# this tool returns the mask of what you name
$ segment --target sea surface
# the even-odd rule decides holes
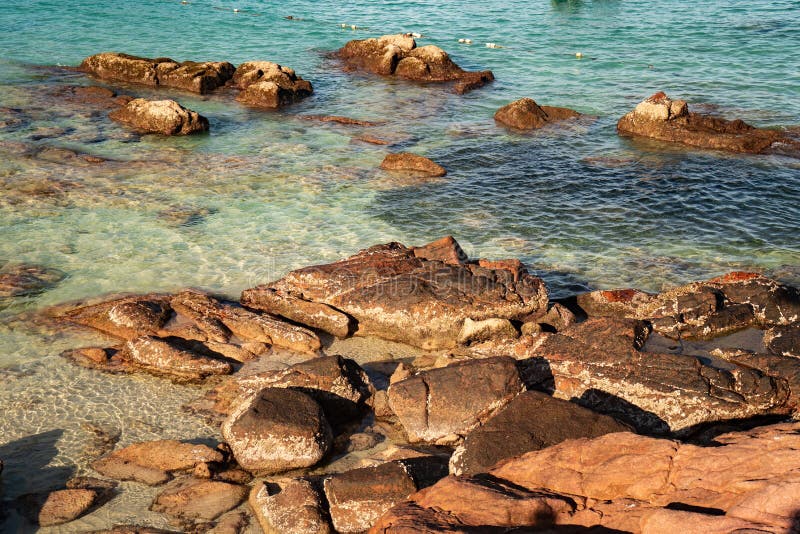
[[[42,310],[64,302],[116,292],[169,291],[192,286],[235,297],[242,289],[278,278],[292,268],[339,259],[372,244],[394,241],[418,245],[451,233],[472,257],[516,257],[545,278],[555,298],[591,288],[636,287],[652,291],[734,270],[758,270],[796,285],[800,278],[800,160],[776,155],[734,155],[621,138],[616,133],[616,120],[659,89],[703,111],[765,127],[796,128],[800,125],[800,1],[692,2],[683,0],[635,1],[369,2],[230,0],[131,0],[123,3],[88,0],[9,0],[0,2],[0,273],[24,263],[54,270],[60,281],[34,294],[0,300],[0,459],[7,460],[2,485],[6,498],[60,482],[65,472],[84,471],[98,432],[116,435],[121,443],[161,437],[214,439],[216,431],[179,409],[199,391],[147,377],[112,377],[74,368],[57,356],[64,349],[108,340],[77,331],[66,332],[42,319]],[[185,60],[268,60],[292,67],[315,87],[313,97],[276,113],[247,109],[225,94],[207,96],[115,84],[115,91],[136,96],[172,98],[210,118],[211,133],[184,139],[134,135],[100,114],[54,96],[63,85],[98,83],[68,68],[101,50]],[[442,46],[465,69],[492,69],[495,83],[460,97],[444,87],[344,72],[330,53],[352,39],[401,32],[419,32],[419,43]],[[572,107],[588,116],[563,127],[526,134],[512,133],[493,123],[495,109],[524,96],[544,105]],[[449,170],[445,178],[425,181],[387,173],[377,168],[386,153],[409,150],[432,158]],[[347,126],[302,118],[308,115],[341,115],[380,123],[372,127]],[[106,163],[89,163],[60,149],[102,157]],[[357,140],[364,134],[393,143],[382,147]],[[118,505],[113,520],[135,508]],[[32,458],[26,471],[11,461]]]

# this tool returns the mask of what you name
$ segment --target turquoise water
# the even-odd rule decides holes
[[[472,256],[518,257],[546,278],[556,297],[591,287],[635,286],[652,290],[737,269],[757,269],[794,283],[800,282],[800,161],[780,156],[739,156],[618,138],[615,120],[657,89],[690,102],[690,106],[765,127],[800,126],[800,1],[702,2],[565,1],[561,2],[270,2],[251,0],[130,1],[126,2],[15,0],[0,3],[0,270],[24,262],[62,271],[65,279],[41,293],[0,301],[0,367],[12,378],[2,378],[0,444],[57,428],[62,430],[54,465],[82,465],[78,444],[88,439],[79,425],[89,411],[97,424],[113,424],[128,442],[159,434],[130,424],[156,379],[104,377],[72,369],[56,356],[61,349],[93,340],[80,333],[64,333],[36,319],[36,311],[61,302],[119,291],[171,290],[192,285],[235,296],[243,288],[277,278],[291,268],[343,257],[371,244],[395,240],[415,245],[452,233]],[[56,67],[76,65],[87,55],[108,50],[183,60],[271,60],[290,66],[315,85],[314,96],[278,113],[241,108],[229,95],[200,96],[116,85],[118,92],[141,96],[166,95],[210,118],[211,134],[180,140],[130,134],[105,116],[52,96],[60,85],[94,83],[80,74]],[[492,69],[497,79],[493,85],[460,97],[442,88],[343,72],[327,54],[351,39],[405,31],[425,34],[419,43],[443,46],[464,68]],[[496,126],[491,116],[498,107],[526,95],[545,105],[568,106],[592,116],[564,128],[519,136]],[[383,173],[377,167],[387,152],[409,150],[431,157],[450,171],[442,180],[413,180]],[[346,116],[384,122],[368,129],[299,119],[309,114]],[[100,165],[60,158],[53,147],[109,158]],[[208,428],[181,418],[169,435],[207,435]],[[115,396],[118,412],[106,414],[98,392]],[[353,138],[365,134],[395,143],[390,147],[365,144]],[[169,406],[178,406],[192,391],[176,390]],[[57,409],[57,422],[39,412]],[[146,417],[166,417],[153,407]]]

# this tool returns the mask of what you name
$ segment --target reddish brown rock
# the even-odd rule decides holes
[[[171,478],[170,473],[194,470],[199,464],[222,463],[225,459],[220,452],[207,446],[180,442],[173,440],[160,440],[133,444],[113,452],[107,456],[93,462],[92,468],[105,476],[121,480],[135,480],[150,485],[156,485],[165,482]]]
[[[330,334],[343,339],[348,336],[352,327],[351,320],[347,315],[323,303],[308,301],[285,292],[263,285],[244,290],[241,297],[241,303],[247,307],[267,312]]]
[[[214,375],[223,375],[230,374],[233,369],[231,364],[217,357],[222,355],[212,353],[203,344],[188,342],[180,338],[158,338],[150,336],[144,336],[127,342],[120,357],[133,367],[153,374],[166,376],[179,381],[198,381]]]
[[[297,76],[293,69],[266,61],[252,61],[243,63],[237,68],[233,76],[233,82],[241,91],[237,97],[238,101],[257,107],[275,109],[301,100],[309,96],[313,93],[312,85],[307,81]]]
[[[493,415],[522,391],[523,385],[518,375],[514,360],[506,357],[460,362],[446,367],[421,372],[409,378],[392,384],[389,388],[389,404],[403,426],[411,442],[425,441],[448,444],[453,443]]]
[[[579,112],[566,108],[543,106],[539,106],[533,99],[527,98],[522,98],[498,109],[494,116],[496,121],[508,127],[520,130],[529,130],[541,128],[549,124],[580,116]]]
[[[0,308],[3,302],[1,299],[37,294],[55,285],[65,277],[64,273],[58,270],[39,266],[22,264],[23,265],[5,265],[0,272]]]
[[[416,43],[413,38],[407,35],[386,35],[379,38],[349,41],[338,51],[338,55],[350,69],[367,71],[386,76],[395,75],[414,81],[429,82],[457,82],[456,91],[461,94],[489,82],[495,79],[490,71],[477,73],[465,71],[455,64],[446,52],[435,46],[430,45],[417,48]]]
[[[160,100],[154,101],[139,98],[132,100],[123,107],[110,113],[109,117],[113,120],[140,131],[165,135],[185,135],[209,131],[208,119],[191,110],[185,108],[173,100]]]
[[[415,247],[411,247],[415,256],[422,259],[440,261],[450,264],[462,264],[467,262],[469,258],[455,239],[451,236],[446,236],[423,246]]]
[[[17,499],[22,512],[28,519],[42,527],[55,526],[73,521],[86,513],[97,504],[100,493],[95,489],[79,488],[75,489],[63,489],[45,493],[23,495]]]
[[[203,94],[222,86],[234,76],[234,66],[226,62],[196,62],[188,61],[179,63],[167,58],[150,59],[119,53],[103,53],[85,58],[79,68],[84,71],[103,80],[121,81],[156,86],[175,88]]]
[[[150,508],[153,511],[164,513],[171,516],[186,520],[198,520],[211,521],[237,506],[245,499],[248,491],[247,487],[223,482],[186,477],[172,481],[157,495]]]
[[[794,145],[800,148],[800,143],[787,138],[780,131],[756,128],[738,120],[731,121],[690,112],[685,101],[671,100],[662,92],[653,95],[636,106],[635,110],[627,114],[618,121],[617,128],[620,134],[645,137],[702,148],[750,153],[763,153],[769,151],[775,143],[781,143]]]
[[[601,527],[631,532],[671,532],[678,526],[693,532],[785,532],[795,528],[800,459],[798,423],[793,422],[718,436],[716,447],[702,447],[623,433],[608,434],[597,438],[572,440],[502,462],[485,477],[448,477],[431,487],[417,493],[385,514],[372,528],[371,533],[411,532],[423,529],[428,531],[473,532],[479,529],[541,529],[555,524],[565,531],[568,524],[577,527]]]
[[[266,388],[238,406],[224,422],[221,430],[226,441],[230,446],[239,465],[252,472],[263,474],[275,473],[312,466],[321,460],[329,450],[332,440],[332,432],[320,406],[309,396],[296,390],[280,388]]]
[[[800,323],[796,323],[791,326],[784,326],[772,328],[765,333],[764,342],[770,352],[779,356],[790,357],[800,359]]]
[[[231,332],[218,317],[219,303],[204,293],[191,290],[186,290],[171,297],[170,304],[174,310],[192,320],[195,325],[204,333],[209,340],[226,344],[230,340]]]
[[[436,177],[446,176],[447,171],[441,166],[429,159],[412,153],[399,153],[395,154],[388,154],[381,163],[381,168],[385,170],[419,173]]]
[[[310,481],[303,479],[290,479],[281,481],[268,483],[260,482],[255,484],[250,492],[249,503],[255,514],[263,531],[267,534],[327,534],[332,531],[325,510],[326,504],[318,489]]]
[[[500,460],[520,455],[527,452],[543,449],[570,439],[593,437],[615,432],[629,431],[628,427],[611,418],[586,409],[573,403],[551,397],[541,392],[530,391],[521,393],[496,415],[467,435],[463,444],[457,448],[450,460],[450,471],[454,474],[473,474],[487,471]]]
[[[141,336],[154,334],[165,325],[171,314],[171,310],[167,296],[151,294],[147,295],[124,297],[74,309],[63,314],[63,318],[69,321],[94,328],[117,337],[130,340]]]
[[[292,272],[269,286],[281,291],[303,295],[304,299],[329,305],[356,319],[358,326],[356,335],[373,335],[427,349],[455,347],[465,319],[480,320],[491,318],[517,320],[538,312],[543,313],[547,305],[547,292],[542,280],[525,272],[516,279],[506,270],[485,268],[475,264],[453,265],[416,257],[414,250],[396,242],[369,248],[347,259],[330,264],[304,268]]]

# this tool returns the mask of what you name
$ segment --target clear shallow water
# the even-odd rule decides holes
[[[88,438],[80,426],[98,391],[113,392],[113,403],[128,407],[118,419],[123,442],[152,437],[133,423],[137,399],[164,384],[144,377],[130,387],[127,378],[90,376],[55,357],[61,349],[94,341],[90,336],[62,333],[31,319],[38,310],[64,301],[118,291],[172,290],[192,285],[234,295],[246,287],[276,278],[294,267],[340,258],[371,244],[394,240],[416,245],[452,233],[472,256],[518,257],[546,277],[555,296],[590,287],[635,286],[652,290],[737,269],[762,269],[793,283],[800,282],[800,161],[777,156],[736,156],[618,138],[615,120],[657,89],[713,112],[761,126],[787,127],[800,124],[800,1],[705,3],[670,0],[657,5],[628,1],[410,3],[215,1],[66,2],[0,2],[0,264],[25,262],[62,270],[67,277],[47,292],[0,303],[0,368],[26,375],[22,381],[3,378],[1,444],[55,429],[63,431],[55,441],[59,465],[86,466],[80,451]],[[290,66],[315,85],[314,97],[276,114],[248,110],[222,94],[207,97],[121,85],[117,91],[140,96],[167,95],[210,118],[211,134],[182,140],[132,135],[99,113],[51,96],[61,85],[93,83],[81,75],[49,66],[78,64],[84,56],[107,50],[180,59],[273,60]],[[441,45],[464,67],[494,70],[496,83],[462,97],[443,89],[342,72],[326,55],[349,39],[412,30],[428,36],[419,43]],[[517,136],[496,126],[491,117],[498,106],[527,95],[543,104],[568,106],[594,116],[564,129]],[[449,169],[448,177],[430,182],[393,176],[376,169],[386,152],[409,150],[429,156]],[[306,114],[334,114],[385,122],[370,129],[298,119]],[[210,430],[188,417],[174,428],[171,437],[207,436]],[[57,417],[37,419],[46,407],[30,402],[56,390],[70,392],[57,397]],[[60,158],[54,146],[110,159],[96,165]],[[166,407],[177,407],[189,393],[168,387]],[[353,139],[363,134],[390,140],[392,147],[369,145]],[[174,411],[153,406],[147,417],[169,421]],[[341,30],[340,23],[355,24],[368,30]],[[487,49],[484,42],[494,42],[507,48]],[[473,46],[458,44],[458,38],[472,38]]]

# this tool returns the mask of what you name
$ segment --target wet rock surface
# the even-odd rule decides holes
[[[790,139],[781,131],[757,128],[738,120],[726,120],[689,111],[687,103],[681,100],[673,100],[660,91],[638,104],[634,110],[620,119],[616,127],[620,134],[644,137],[702,148],[747,153],[760,153],[769,152],[776,143],[793,146],[795,151],[800,149],[800,141]]]
[[[446,176],[447,172],[442,166],[425,157],[410,153],[398,153],[396,154],[390,154],[385,157],[381,164],[381,168],[385,170],[419,173],[436,177]]]
[[[299,101],[309,96],[313,93],[312,85],[307,81],[297,76],[293,69],[270,62],[264,61],[253,61],[243,63],[237,67],[232,80],[233,84],[241,90],[236,100],[252,106],[274,109]]]
[[[209,128],[208,119],[191,110],[185,108],[173,100],[157,100],[135,99],[108,115],[113,120],[140,131],[165,135],[185,135],[206,132]]]
[[[0,267],[0,306],[3,305],[4,300],[16,297],[35,295],[55,285],[65,277],[64,273],[56,269],[33,265],[16,265],[12,264]]]
[[[533,99],[527,98],[522,98],[498,109],[494,116],[496,121],[508,127],[519,130],[531,130],[541,128],[549,124],[572,118],[576,118],[580,116],[579,112],[566,108],[546,106],[539,106]]]
[[[493,81],[494,77],[490,71],[476,72],[465,71],[455,64],[446,52],[433,45],[418,47],[414,39],[407,35],[386,35],[381,37],[350,41],[338,51],[338,55],[349,69],[362,70],[385,76],[393,75],[415,81],[426,82],[456,82],[455,90],[461,94]]]

